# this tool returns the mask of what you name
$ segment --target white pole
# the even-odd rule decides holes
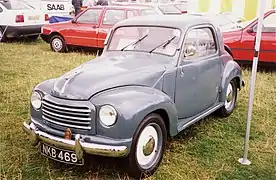
[[[247,121],[246,132],[244,148],[244,153],[243,158],[240,158],[239,161],[241,164],[246,165],[250,165],[251,163],[248,159],[248,148],[249,144],[250,128],[251,121],[252,115],[252,111],[254,95],[254,91],[256,76],[258,62],[259,56],[260,45],[261,41],[262,29],[264,14],[266,2],[268,0],[259,0],[259,5],[258,3],[259,9],[258,17],[259,15],[257,30],[255,41],[255,45],[253,61],[252,72],[250,84],[249,96],[248,107]]]

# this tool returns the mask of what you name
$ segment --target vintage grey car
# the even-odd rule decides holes
[[[29,122],[24,122],[24,129],[30,136],[35,146],[39,143],[41,153],[52,159],[66,163],[82,165],[86,154],[90,154],[114,157],[120,157],[128,163],[129,174],[134,177],[146,174],[152,174],[158,167],[162,159],[168,135],[173,137],[192,124],[214,112],[223,117],[229,116],[233,112],[237,99],[237,92],[244,85],[240,67],[225,50],[220,31],[208,20],[203,17],[189,15],[173,16],[159,17],[161,16],[136,17],[119,22],[113,27],[105,41],[105,47],[101,56],[85,63],[58,78],[47,80],[37,85],[32,92],[30,106],[31,116]]]

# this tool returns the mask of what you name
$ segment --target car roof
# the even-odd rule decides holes
[[[115,24],[114,28],[121,26],[146,26],[144,25],[153,26],[173,27],[175,28],[184,29],[185,29],[191,26],[193,26],[203,24],[209,24],[213,25],[213,23],[208,19],[202,16],[183,14],[181,15],[147,15],[147,17],[143,16],[138,16],[123,20]]]

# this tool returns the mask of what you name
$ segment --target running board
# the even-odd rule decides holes
[[[178,132],[179,132],[185,129],[191,125],[202,119],[207,116],[219,109],[219,108],[223,106],[224,103],[218,103],[217,105],[213,106],[213,107],[208,109],[198,116],[192,118],[187,122],[183,124],[181,123],[181,119],[179,119],[180,122],[178,126]]]

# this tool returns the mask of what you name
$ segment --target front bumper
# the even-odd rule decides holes
[[[75,151],[78,159],[82,159],[84,153],[96,155],[106,156],[113,157],[123,157],[127,155],[128,151],[128,150],[127,146],[114,146],[91,143],[85,142],[82,138],[81,140],[81,135],[77,134],[75,137],[75,140],[70,140],[54,136],[47,133],[39,130],[35,125],[35,124],[31,122],[32,123],[28,124],[24,122],[23,124],[23,128],[26,133],[30,135],[33,145],[37,145],[40,141],[57,147],[63,149]]]
[[[44,25],[42,24],[38,25],[34,25],[24,26],[8,26],[6,30],[6,32],[5,34],[7,38],[13,38],[26,37],[35,35],[39,35],[41,32],[41,27]],[[7,27],[4,27],[6,26],[2,27],[4,29]]]

